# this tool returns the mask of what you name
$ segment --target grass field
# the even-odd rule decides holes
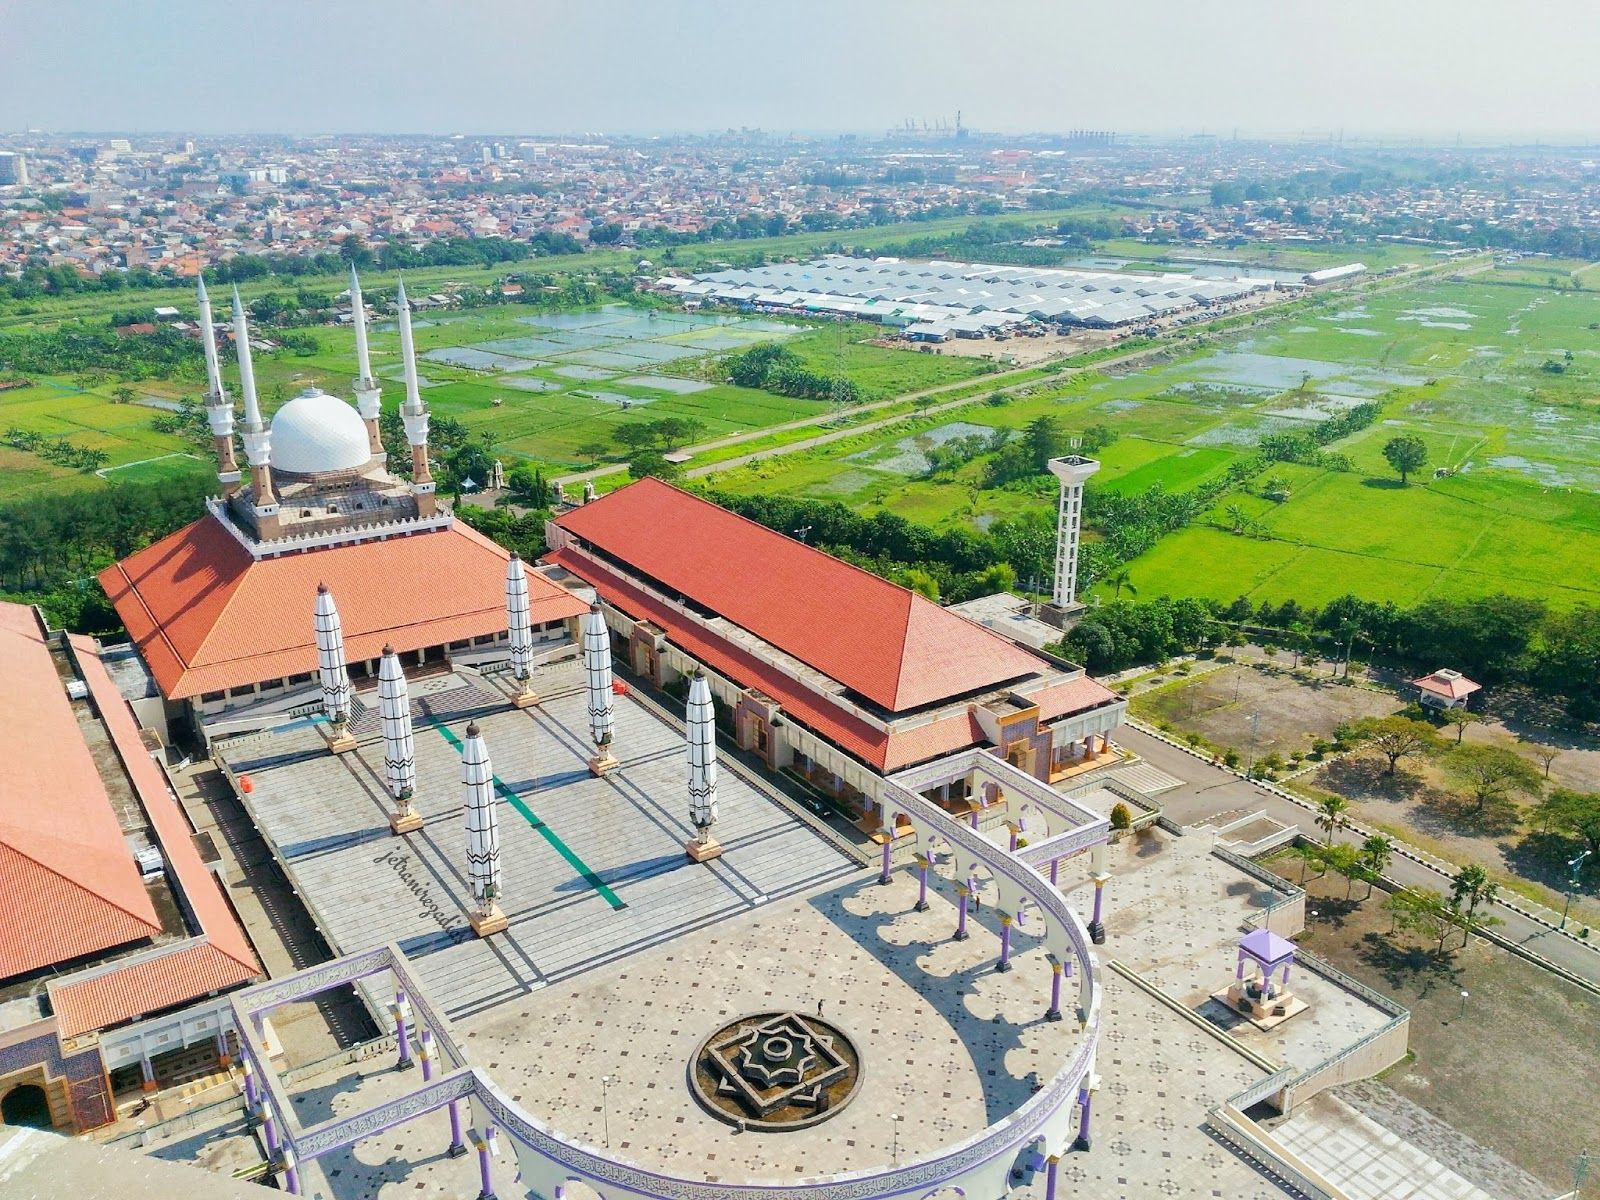
[[[1568,286],[1577,264],[1540,263],[1563,279],[1562,287],[1506,286],[1497,272],[1379,292],[1331,295],[1254,329],[1208,340],[1205,348],[1124,376],[1087,373],[1072,380],[1046,380],[1001,407],[982,404],[720,476],[716,484],[737,492],[784,492],[838,499],[866,511],[885,509],[928,523],[985,526],[1000,515],[1053,507],[1050,494],[983,489],[981,460],[937,480],[922,479],[909,455],[918,437],[940,438],[974,428],[1019,428],[1039,415],[1056,415],[1069,430],[1103,423],[1116,433],[1092,487],[1135,494],[1157,484],[1180,491],[1220,477],[1268,431],[1299,428],[1371,398],[1384,404],[1381,421],[1329,448],[1350,458],[1350,472],[1280,464],[1265,471],[1289,490],[1281,504],[1239,491],[1130,565],[1139,594],[1322,603],[1348,591],[1405,604],[1433,595],[1473,595],[1502,590],[1546,598],[1559,605],[1600,601],[1600,500],[1600,293]],[[1428,464],[1402,489],[1381,448],[1397,434],[1416,434],[1428,447]],[[1234,534],[1227,510],[1236,504],[1256,521],[1250,537]]]

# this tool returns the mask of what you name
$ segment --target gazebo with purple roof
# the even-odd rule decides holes
[[[1236,981],[1244,982],[1247,961],[1255,963],[1259,969],[1262,998],[1270,1002],[1274,995],[1272,976],[1282,967],[1281,987],[1287,991],[1289,972],[1297,949],[1293,943],[1263,927],[1246,934],[1239,943]]]

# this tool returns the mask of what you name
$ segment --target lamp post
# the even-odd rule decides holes
[[[1579,884],[1579,874],[1584,863],[1590,856],[1592,852],[1587,849],[1568,862],[1569,872],[1568,886],[1565,892],[1565,899],[1561,921],[1558,927],[1558,932],[1563,930],[1567,921],[1573,894],[1577,891]]]
[[[891,1122],[892,1132],[892,1163],[898,1166],[898,1130],[899,1124],[903,1118],[898,1114],[892,1113],[889,1118]]]
[[[609,1102],[608,1093],[609,1085],[612,1081],[612,1076],[606,1075],[601,1078],[602,1088],[602,1108],[604,1144],[606,1149],[610,1149],[609,1136]]]

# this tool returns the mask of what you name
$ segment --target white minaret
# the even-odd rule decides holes
[[[267,541],[277,533],[278,507],[272,486],[270,462],[271,438],[270,429],[262,420],[256,388],[246,315],[237,287],[233,290],[233,320],[235,343],[238,358],[245,417],[243,439],[252,477],[252,500],[260,537]]]
[[[596,753],[589,761],[590,772],[600,778],[620,764],[611,749],[614,735],[612,662],[610,640],[601,608],[596,602],[584,616],[582,628],[582,650],[585,673],[587,707],[591,737],[596,747]]]
[[[345,662],[345,651],[340,618],[332,596],[325,584],[319,584],[315,610],[315,628],[319,677],[323,694],[324,712],[330,724],[330,749],[337,754],[353,748],[357,742],[348,730],[350,703],[350,687]]]
[[[1049,460],[1048,469],[1060,480],[1060,495],[1058,521],[1058,535],[1052,600],[1056,609],[1066,609],[1075,603],[1084,483],[1101,467],[1098,461],[1075,454]]]
[[[469,882],[475,909],[468,919],[474,931],[480,938],[504,930],[509,922],[497,903],[500,893],[497,800],[493,771],[486,745],[477,724],[468,724],[462,752],[463,805],[465,810]]]
[[[225,392],[222,380],[211,305],[202,275],[198,281],[198,295],[199,321],[206,364],[208,388],[205,401],[218,467],[218,479],[224,496],[230,496],[240,488],[241,475],[235,455],[234,436],[235,417],[233,407]]]
[[[381,402],[381,389],[372,374],[364,300],[356,270],[352,264],[350,282],[350,294],[359,373],[353,387],[358,409],[367,429],[370,450],[374,458],[380,462],[385,459],[380,430]]]
[[[710,836],[717,819],[717,767],[715,741],[715,716],[710,687],[703,673],[697,669],[691,679],[687,702],[686,727],[689,773],[688,785],[691,822],[698,835],[685,846],[687,854],[698,863],[721,855],[722,847]]]
[[[421,399],[409,303],[402,280],[399,289],[397,303],[397,317],[402,347],[406,396],[401,408],[401,415],[411,453],[412,478],[411,491],[417,500],[419,516],[432,516],[436,511],[435,487],[428,461],[427,446],[429,415]]]
[[[424,819],[414,810],[412,803],[416,781],[414,738],[406,679],[398,657],[392,645],[385,645],[379,675],[379,702],[384,741],[384,765],[386,782],[395,804],[395,811],[390,817],[391,828],[395,834],[403,834],[421,827]]]
[[[518,691],[512,702],[520,709],[537,704],[538,698],[531,686],[533,641],[528,587],[524,565],[517,552],[512,552],[508,561],[505,588],[509,651],[513,675],[517,682]]]

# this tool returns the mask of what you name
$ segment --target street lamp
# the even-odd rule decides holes
[[[891,1122],[892,1130],[892,1164],[898,1165],[898,1128],[899,1124],[903,1118],[899,1114],[891,1113],[889,1118]]]
[[[1567,921],[1573,895],[1579,885],[1579,873],[1584,863],[1590,856],[1592,852],[1586,849],[1573,859],[1568,861],[1569,873],[1568,887],[1565,892],[1564,906],[1561,921],[1558,927],[1558,932],[1563,930]]]
[[[609,1136],[609,1110],[608,1089],[613,1077],[609,1075],[604,1075],[601,1080],[602,1086],[602,1109],[604,1142],[606,1149],[610,1149]]]
[[[1460,993],[1461,1006],[1460,1011],[1460,1017],[1464,1018],[1469,997],[1469,992],[1464,989]]]

